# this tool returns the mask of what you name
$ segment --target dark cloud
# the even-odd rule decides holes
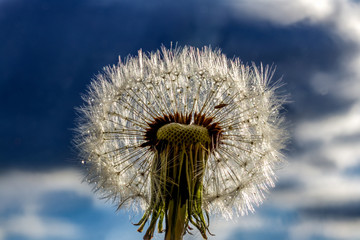
[[[305,216],[317,219],[334,219],[338,220],[351,219],[360,219],[360,202],[352,202],[352,203],[337,205],[331,205],[312,207],[300,209],[299,212],[300,214],[304,214]]]
[[[276,185],[276,187],[271,191],[278,192],[283,192],[290,191],[288,190],[294,191],[298,189],[298,190],[302,188],[304,186],[295,179],[289,179],[286,181],[279,181]]]

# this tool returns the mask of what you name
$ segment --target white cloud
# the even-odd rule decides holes
[[[328,18],[333,14],[336,9],[337,1],[333,0],[319,0],[315,1],[309,0],[299,0],[295,1],[281,0],[240,0],[242,1],[234,0],[228,0],[227,2],[235,7],[237,11],[246,16],[246,18],[254,18],[254,19],[270,21],[276,23],[276,24],[287,25],[293,24],[302,21],[307,20],[311,22],[316,22],[321,21]]]
[[[3,201],[9,201],[11,202],[17,199],[23,201],[21,197],[26,196],[26,200],[31,201],[36,200],[44,194],[48,192],[65,191],[70,191],[82,196],[90,196],[90,187],[86,184],[82,184],[82,176],[80,172],[73,169],[66,169],[62,170],[47,172],[14,171],[5,173],[0,176],[0,193],[4,193],[4,197],[0,199],[0,211],[2,206],[5,205]]]
[[[349,169],[353,167],[357,167],[357,165],[360,165],[360,140],[355,141],[345,142],[344,142],[329,144],[319,150],[320,156],[322,156],[336,164],[336,165],[340,170],[344,170]]]
[[[305,144],[313,142],[320,143],[316,149],[307,150],[304,154],[307,158],[314,158],[315,155],[318,158],[325,159],[332,162],[341,170],[359,165],[360,163],[360,102],[355,104],[347,111],[317,120],[309,120],[299,123],[295,131],[295,138],[299,144]]]
[[[52,237],[57,237],[69,239],[74,239],[79,237],[80,232],[77,226],[72,223],[69,223],[55,219],[46,217],[41,217],[34,213],[32,214],[27,213],[23,215],[12,216],[8,219],[2,223],[3,229],[4,235],[19,235],[27,238],[36,239],[42,239]]]
[[[348,0],[342,1],[338,0],[337,9],[337,14],[334,19],[334,21],[337,27],[337,31],[339,32],[339,35],[349,40],[354,42],[359,41],[360,37],[360,27],[359,23],[360,19],[360,3]]]
[[[315,167],[307,162],[306,157],[289,163],[287,167],[280,172],[279,177],[280,181],[284,183],[296,181],[299,186],[284,190],[272,191],[268,200],[270,204],[279,208],[288,209],[293,209],[329,206],[342,206],[360,201],[360,187],[359,189],[360,180],[360,176],[345,176],[335,168],[333,170],[320,167]]]
[[[360,238],[360,219],[354,221],[352,220],[338,220],[332,219],[317,221],[319,220],[313,220],[305,219],[300,222],[294,225],[290,229],[290,235],[291,239],[295,240],[310,239],[311,237],[322,236],[331,239],[351,240]]]
[[[297,126],[295,134],[296,139],[301,142],[314,141],[320,141],[326,143],[333,141],[339,137],[348,137],[353,135],[360,134],[360,104],[358,103],[352,106],[348,111],[330,116],[325,117],[321,119],[315,120],[309,120],[305,122],[302,122]]]
[[[93,195],[89,186],[81,183],[81,173],[73,169],[62,170],[49,172],[32,172],[20,171],[6,172],[0,176],[0,239],[6,238],[10,235],[15,234],[31,239],[45,239],[51,237],[57,237],[69,239],[73,239],[77,238],[81,232],[80,228],[76,224],[64,221],[59,219],[43,216],[39,213],[42,209],[43,197],[48,194],[59,192],[71,192],[80,196],[84,196],[94,200]],[[8,214],[6,217],[2,217],[2,213],[10,209],[17,209],[12,213]]]
[[[104,207],[103,201],[99,200],[97,196],[92,191],[92,187],[88,184],[83,182],[83,173],[79,170],[68,168],[70,169],[63,169],[54,171],[42,172],[18,171],[12,171],[6,172],[0,176],[0,195],[5,196],[0,199],[0,212],[7,204],[13,205],[19,201],[36,202],[47,193],[64,191],[65,192],[72,192],[78,195],[78,196],[87,197],[91,199],[96,207]]]

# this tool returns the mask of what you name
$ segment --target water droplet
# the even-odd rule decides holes
[[[177,91],[178,93],[182,93],[183,92],[183,88],[181,87],[177,87]]]

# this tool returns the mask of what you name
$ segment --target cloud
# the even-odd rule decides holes
[[[306,207],[320,207],[332,205],[339,206],[345,205],[360,201],[360,188],[358,187],[360,182],[360,176],[347,176],[336,170],[330,170],[319,167],[316,167],[304,161],[298,160],[289,164],[286,169],[280,174],[279,179],[284,182],[290,181],[294,181],[298,182],[297,187],[277,190],[272,191],[269,196],[269,200],[271,204],[280,208],[295,209],[300,209]]]
[[[312,120],[307,120],[298,124],[295,131],[295,137],[298,144],[302,145],[318,143],[316,148],[308,149],[302,154],[305,154],[307,158],[316,157],[321,159],[325,159],[332,162],[341,170],[355,167],[359,164],[360,154],[360,102],[359,102],[352,105],[347,111],[339,113],[335,113],[330,116],[327,116],[320,119]]]
[[[81,196],[92,196],[89,185],[81,183],[82,177],[81,173],[73,169],[62,170],[49,172],[40,172],[18,171],[6,172],[0,176],[0,195],[3,196],[0,200],[0,211],[4,210],[5,206],[14,205],[18,203],[34,202],[39,201],[41,197],[50,192],[67,191],[73,192]]]
[[[52,218],[38,216],[36,213],[27,213],[24,215],[13,216],[6,220],[2,223],[3,233],[4,236],[9,235],[14,235],[21,236],[32,239],[45,239],[51,237],[56,237],[70,239],[74,239],[79,237],[80,233],[79,229],[75,224],[62,221]]]
[[[43,214],[44,197],[50,194],[62,192],[70,192],[78,196],[94,199],[90,187],[86,184],[81,184],[81,173],[74,169],[66,169],[62,170],[47,172],[38,172],[18,171],[6,172],[0,176],[0,240],[13,235],[22,236],[28,239],[47,239],[51,237],[56,237],[68,239],[77,239],[81,233],[81,229],[77,224],[53,217],[45,216]]]
[[[269,225],[269,219],[256,214],[251,214],[237,218],[235,218],[230,220],[226,220],[222,217],[217,216],[213,216],[210,220],[210,232],[216,236],[213,237],[209,236],[209,239],[220,239],[225,240],[232,238],[236,232],[247,231],[245,232],[259,231]],[[195,235],[185,235],[184,240],[193,240],[202,238],[200,233],[195,230],[191,232]]]
[[[296,129],[295,135],[296,139],[300,142],[315,141],[320,141],[325,143],[329,143],[334,141],[340,137],[348,137],[353,135],[360,134],[360,104],[358,103],[352,106],[345,112],[340,113],[336,113],[330,116],[326,116],[323,118],[315,120],[308,120],[299,124]]]
[[[358,41],[360,38],[360,27],[359,23],[360,17],[360,3],[358,2],[353,1],[349,0],[342,1],[338,0],[336,6],[337,6],[336,13],[338,13],[334,16],[332,16],[338,32],[340,36],[354,42]]]
[[[359,103],[360,99],[359,91],[360,89],[360,80],[359,82],[360,76],[360,36],[356,44],[357,47],[353,53],[353,55],[346,58],[343,64],[344,64],[344,68],[347,74],[347,78],[343,79],[334,84],[334,88],[333,94],[334,94],[339,97],[346,99],[354,100]],[[358,24],[360,27],[360,17],[359,18],[359,22]],[[360,16],[360,11],[359,13],[359,17]]]
[[[234,232],[241,231],[256,231],[263,228],[267,223],[266,223],[265,219],[259,216],[260,215],[256,215],[250,214],[252,215],[248,215],[240,217],[236,219],[230,220],[225,220],[222,218],[215,218],[211,223],[211,232],[215,234],[217,240],[218,239],[229,239],[229,237],[233,236]]]
[[[330,239],[335,239],[348,240],[359,239],[360,235],[360,219],[355,221],[345,220],[314,220],[304,219],[298,223],[294,225],[290,229],[290,238],[294,240],[310,239],[321,236]]]
[[[236,7],[236,11],[240,12],[248,18],[253,19],[270,21],[271,22],[282,25],[288,25],[303,21],[317,22],[329,18],[334,12],[336,8],[336,0],[320,0],[316,1],[306,0],[289,1],[285,0],[247,0],[241,1],[233,0],[229,0],[226,2]]]

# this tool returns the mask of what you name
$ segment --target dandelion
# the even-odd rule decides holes
[[[131,57],[115,66],[108,67],[91,83],[83,107],[79,108],[80,116],[75,143],[80,150],[83,164],[88,168],[87,181],[92,183],[103,198],[114,201],[121,208],[141,209],[145,213],[137,224],[139,233],[148,225],[143,239],[151,239],[156,229],[160,232],[165,231],[165,240],[179,240],[195,226],[206,240],[209,233],[209,214],[218,214],[230,218],[235,215],[243,215],[254,211],[254,206],[261,203],[268,188],[274,186],[274,166],[280,161],[284,140],[284,133],[279,112],[284,99],[275,94],[277,86],[270,86],[269,82],[274,72],[270,67],[243,65],[239,59],[228,60],[219,49],[215,51],[207,47],[200,49],[189,47],[170,49],[163,47],[161,51],[145,54],[140,50],[137,57]]]

